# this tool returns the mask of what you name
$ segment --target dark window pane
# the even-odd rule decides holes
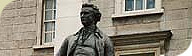
[[[52,25],[53,25],[52,29],[53,27],[53,31],[55,31],[55,23],[53,21]]]
[[[52,10],[49,10],[45,12],[45,20],[51,20],[52,18],[52,13],[53,15]]]
[[[53,40],[55,37],[55,32],[53,32]]]
[[[52,22],[46,22],[45,25],[45,31],[53,31],[55,26],[54,27],[54,23]]]
[[[134,0],[125,0],[125,11],[132,11],[134,8]]]
[[[155,56],[155,53],[142,53],[138,54],[133,54],[121,55],[119,56]]]
[[[53,4],[55,10],[56,8],[56,0],[54,0],[54,6]]]
[[[56,19],[56,10],[54,10],[54,19]]]
[[[46,0],[45,4],[46,3],[45,5],[47,10],[48,9],[52,9],[53,7],[53,0]]]
[[[136,10],[142,10],[143,8],[143,0],[136,0]]]
[[[155,0],[147,0],[147,9],[155,8]]]
[[[45,43],[50,42],[52,42],[52,34],[50,33],[45,33]]]

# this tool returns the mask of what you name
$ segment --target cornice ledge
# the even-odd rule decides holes
[[[130,34],[118,35],[114,36],[110,36],[112,40],[116,46],[123,45],[130,45],[139,44],[150,43],[154,43],[159,42],[163,40],[167,40],[166,41],[171,39],[172,34],[171,31],[172,30],[163,30],[165,31],[160,31],[148,32],[138,33]]]

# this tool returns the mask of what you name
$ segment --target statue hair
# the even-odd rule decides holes
[[[91,4],[86,3],[82,5],[82,8],[88,7],[93,8],[93,12],[95,13],[96,20],[95,18],[96,22],[100,21],[101,17],[101,14],[97,6],[95,6],[92,4]]]

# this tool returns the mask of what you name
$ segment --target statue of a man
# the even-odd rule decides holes
[[[83,27],[75,34],[67,37],[62,44],[61,49],[60,47],[59,51],[56,56],[114,56],[114,48],[112,43],[109,37],[101,32],[96,25],[99,20],[100,22],[101,14],[102,13],[100,13],[98,8],[92,4],[83,4],[82,7],[81,14],[80,12],[81,21],[83,25]]]

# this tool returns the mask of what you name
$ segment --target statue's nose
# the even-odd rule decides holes
[[[84,14],[82,16],[81,14],[81,19],[86,19],[87,16]]]
[[[86,14],[81,14],[81,16],[84,16]]]
[[[86,15],[83,13],[82,12],[81,17],[84,17]]]

